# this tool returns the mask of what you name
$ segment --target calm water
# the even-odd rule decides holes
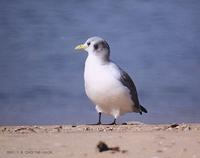
[[[20,0],[12,1],[0,0],[0,125],[27,124],[52,124],[93,123],[97,121],[97,114],[92,104],[85,95],[84,89],[83,74],[84,62],[86,58],[86,53],[75,53],[74,48],[77,44],[84,42],[88,37],[96,35],[103,37],[110,43],[112,59],[127,71],[136,83],[141,103],[148,109],[149,113],[141,116],[134,113],[120,117],[119,122],[128,121],[139,121],[147,123],[192,122],[200,122],[200,19],[200,1],[196,0],[168,0],[164,1],[152,0],[143,0],[111,1],[64,1],[49,0],[37,1]],[[112,117],[104,116],[103,122],[112,122]]]

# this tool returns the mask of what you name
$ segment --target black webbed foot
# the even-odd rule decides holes
[[[106,125],[117,125],[116,122],[116,117],[113,122],[109,124]]]

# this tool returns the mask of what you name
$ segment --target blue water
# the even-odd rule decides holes
[[[66,124],[95,123],[97,120],[97,114],[92,104],[85,95],[83,77],[84,63],[87,53],[76,53],[73,48],[78,44],[83,42],[89,37],[97,35],[107,40],[111,48],[111,55],[112,59],[128,72],[135,82],[137,87],[141,104],[147,108],[149,113],[141,116],[135,113],[128,114],[119,118],[118,122],[131,121],[139,121],[147,123],[194,122],[200,122],[200,19],[200,1],[196,0],[168,0],[164,1],[152,0],[100,1],[66,1],[46,0],[40,1],[20,0],[12,1],[0,0],[0,125],[43,124]],[[112,122],[112,117],[103,115],[103,122]]]

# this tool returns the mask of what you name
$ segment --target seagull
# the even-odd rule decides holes
[[[130,76],[121,68],[116,64],[110,60],[110,48],[108,44],[105,40],[100,37],[90,37],[84,44],[81,44],[75,47],[75,50],[83,50],[89,53],[85,62],[84,78],[85,84],[85,91],[88,97],[94,104],[99,115],[99,119],[97,125],[101,125],[101,114],[103,113],[114,117],[114,121],[109,125],[116,125],[116,119],[120,116],[126,113],[134,112],[142,114],[142,112],[147,113],[147,111],[139,102],[136,88],[134,83]]]

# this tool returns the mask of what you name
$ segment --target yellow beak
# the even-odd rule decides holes
[[[84,50],[89,46],[82,44],[78,45],[75,47],[75,50]]]

